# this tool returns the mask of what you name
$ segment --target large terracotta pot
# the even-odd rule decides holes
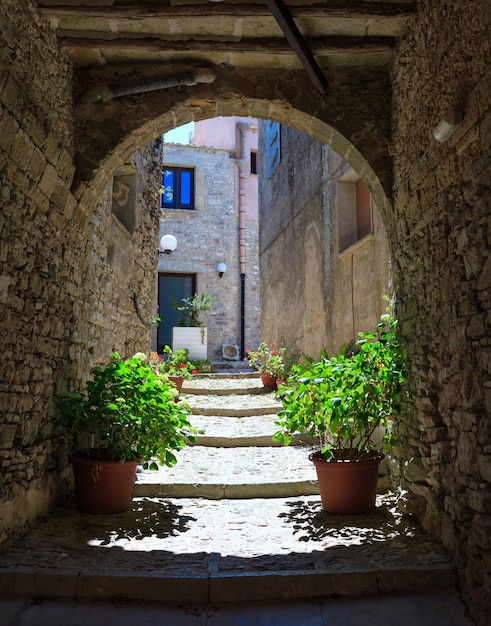
[[[169,376],[169,380],[173,382],[175,385],[179,394],[180,394],[184,382],[184,378],[182,377],[173,376]]]
[[[276,382],[277,382],[275,377],[263,372],[260,372],[260,375],[262,383],[264,387],[269,387],[275,389],[276,387]]]
[[[375,507],[379,463],[384,458],[382,454],[376,453],[372,458],[358,461],[324,460],[319,451],[310,455],[309,458],[314,464],[317,472],[319,488],[323,509],[328,512],[339,514],[360,514],[372,511]]]
[[[136,462],[128,461],[123,463],[117,462],[93,460],[74,455],[70,457],[74,473],[77,506],[82,511],[95,514],[104,514],[119,513],[128,510],[131,501],[137,464]]]

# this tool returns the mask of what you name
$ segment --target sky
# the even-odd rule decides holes
[[[164,134],[164,142],[169,143],[173,143],[187,145],[189,144],[189,134],[194,132],[194,122],[190,122],[190,123],[183,125],[165,133]]]

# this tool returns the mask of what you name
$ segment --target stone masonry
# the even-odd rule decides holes
[[[163,164],[195,168],[195,210],[162,210],[160,236],[168,232],[172,233],[178,241],[178,246],[172,254],[159,260],[158,271],[197,274],[197,293],[208,293],[212,299],[210,311],[202,316],[208,329],[208,359],[222,359],[222,344],[240,345],[240,288],[239,237],[237,205],[238,192],[236,179],[237,169],[235,151],[196,146],[188,146],[164,144],[163,153]],[[245,337],[246,347],[253,349],[259,344],[260,336],[259,301],[258,219],[245,219],[246,266],[245,293]],[[216,267],[223,260],[228,267],[223,277],[219,278]]]
[[[445,546],[458,566],[461,590],[471,615],[477,624],[487,624],[491,608],[491,364],[490,359],[491,263],[490,199],[491,6],[487,0],[419,1],[403,35],[392,52],[390,81],[382,66],[326,65],[327,95],[317,94],[302,69],[216,66],[216,82],[191,87],[183,86],[122,98],[109,103],[80,104],[79,97],[84,85],[84,68],[74,68],[32,0],[1,0],[0,7],[0,303],[2,350],[0,354],[0,541],[6,541],[53,508],[66,491],[69,480],[67,453],[57,434],[53,398],[62,388],[80,386],[90,366],[107,356],[108,349],[130,350],[150,340],[150,332],[137,317],[132,296],[136,292],[142,319],[152,319],[153,279],[146,292],[147,276],[154,276],[158,215],[146,202],[139,202],[134,233],[129,237],[102,207],[109,207],[111,180],[128,165],[133,154],[167,130],[188,121],[230,115],[268,119],[292,126],[331,146],[367,184],[378,207],[388,235],[396,316],[402,323],[402,339],[410,366],[410,380],[401,418],[396,424],[399,443],[391,464],[393,480],[406,493],[405,506]],[[432,142],[432,131],[449,109],[463,110],[463,122],[446,143]],[[90,88],[103,72],[107,82],[124,83],[133,79],[134,69],[100,65],[87,78]],[[304,249],[296,248],[281,271],[293,273]]]

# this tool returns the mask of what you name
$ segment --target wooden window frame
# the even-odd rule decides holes
[[[169,166],[164,166],[162,172],[162,185],[161,208],[171,210],[181,209],[182,210],[195,210],[195,172],[194,168],[182,167],[171,165]],[[172,171],[174,174],[173,193],[172,202],[165,202],[166,199],[164,185],[164,179],[165,171]],[[182,185],[182,173],[186,173],[190,175],[190,199],[189,203],[183,203],[180,201]]]

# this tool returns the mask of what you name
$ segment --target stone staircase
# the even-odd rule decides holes
[[[313,465],[307,461],[308,451],[299,437],[291,447],[274,446],[271,439],[276,413],[282,407],[275,394],[262,388],[259,377],[248,373],[201,376],[185,385],[183,395],[193,409],[192,424],[202,431],[196,444],[180,452],[176,467],[137,473],[132,508],[124,514],[109,516],[81,515],[70,501],[35,526],[31,532],[0,557],[0,593],[92,599],[122,596],[137,599],[200,604],[424,591],[452,591],[455,574],[442,549],[409,520],[398,513],[395,495],[379,495],[377,509],[368,516],[335,516],[322,511]]]

